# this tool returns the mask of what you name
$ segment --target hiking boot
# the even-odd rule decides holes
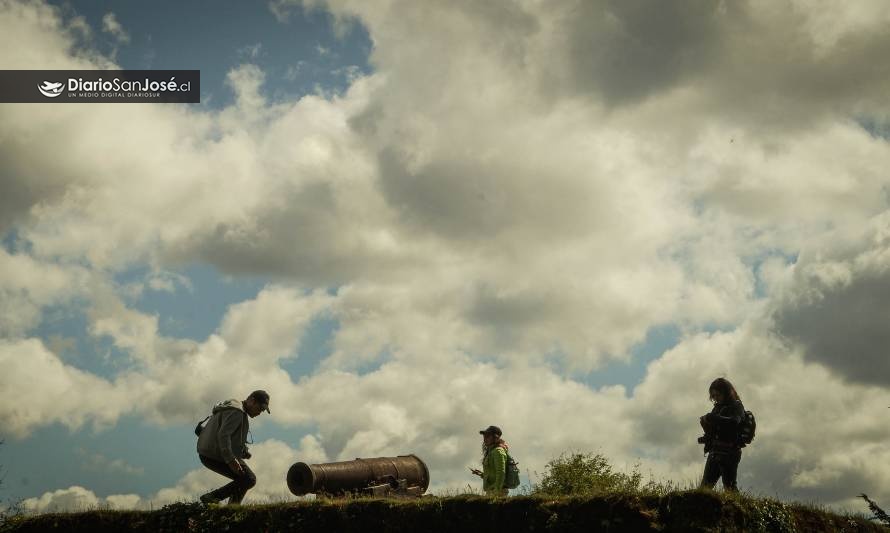
[[[207,493],[199,497],[201,502],[201,503],[208,504],[218,504],[221,500],[213,495],[212,493]]]

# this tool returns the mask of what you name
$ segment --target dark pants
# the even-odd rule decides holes
[[[247,491],[255,486],[256,482],[256,476],[244,462],[240,462],[244,473],[240,474],[234,472],[230,466],[224,462],[212,459],[199,454],[200,461],[206,467],[211,470],[232,480],[231,482],[207,494],[219,500],[229,498],[229,503],[241,503]]]
[[[716,485],[718,479],[722,477],[723,486],[725,490],[732,491],[737,491],[737,473],[738,467],[741,457],[741,449],[721,451],[710,451],[705,465],[703,477],[701,483],[701,487],[712,488]]]

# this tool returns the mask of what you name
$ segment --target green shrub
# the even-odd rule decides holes
[[[642,485],[642,476],[636,467],[630,473],[614,472],[606,457],[601,454],[583,453],[564,453],[558,457],[548,462],[543,477],[532,489],[532,494],[559,496],[587,495],[611,492],[619,492],[623,493],[640,492]]]

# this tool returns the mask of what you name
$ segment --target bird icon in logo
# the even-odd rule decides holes
[[[54,82],[44,81],[42,86],[38,85],[39,91],[45,96],[50,98],[54,98],[58,96],[62,93],[64,86],[63,82]]]

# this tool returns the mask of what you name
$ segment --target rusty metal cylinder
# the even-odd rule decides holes
[[[425,463],[415,455],[358,459],[351,461],[306,465],[308,464],[300,462],[291,465],[287,475],[288,489],[297,496],[314,493],[340,494],[362,490],[373,485],[390,484],[395,488],[401,479],[409,487],[418,487],[421,494],[429,487],[429,472]]]

